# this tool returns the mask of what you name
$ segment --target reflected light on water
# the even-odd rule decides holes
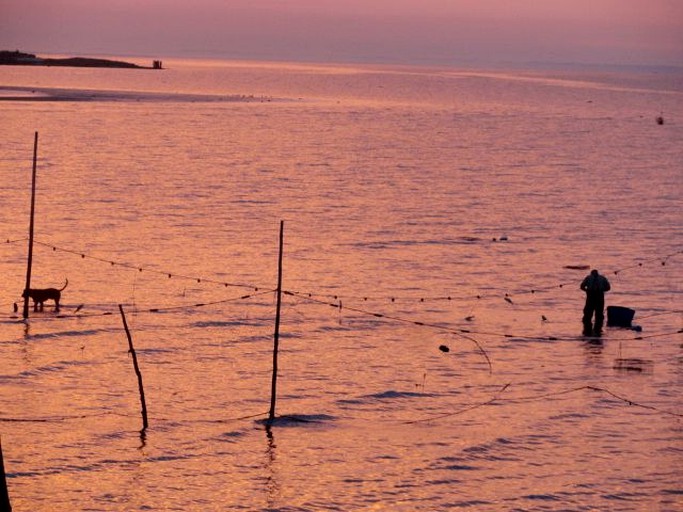
[[[0,268],[4,278],[0,306],[0,424],[12,506],[17,510],[441,510],[466,507],[480,509],[673,510],[680,492],[680,348],[681,185],[681,92],[634,75],[460,73],[446,70],[167,62],[165,72],[140,74],[122,70],[13,69],[2,77],[3,96],[21,87],[68,95],[66,101],[3,101],[0,212]],[[69,278],[59,318],[49,304],[23,324],[11,309],[24,286],[31,144],[34,131],[40,131],[36,237],[32,283],[37,287],[59,286]],[[633,308],[642,332],[608,327],[600,340],[581,337],[582,279],[591,267],[600,269],[613,284],[606,303]],[[286,225],[277,422],[265,428],[270,398],[279,222]],[[118,305],[124,305],[144,381],[150,426],[141,433],[140,399]],[[663,110],[673,122],[656,126],[651,113]]]

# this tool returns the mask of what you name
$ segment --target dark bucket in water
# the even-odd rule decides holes
[[[635,314],[635,310],[626,307],[616,306],[607,306],[607,325],[610,326],[631,328],[633,319]]]

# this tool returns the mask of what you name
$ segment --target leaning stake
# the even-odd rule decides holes
[[[126,334],[128,339],[129,351],[131,353],[135,372],[137,376],[142,410],[143,426],[143,433],[148,427],[147,411],[144,392],[142,377],[138,364],[136,353],[133,344],[131,334],[128,327],[124,311],[122,305],[118,305]]]
[[[34,149],[33,156],[32,179],[31,206],[30,213],[29,236],[28,255],[25,291],[30,288],[32,265],[34,234],[35,197],[36,191],[37,157],[38,133],[36,130],[34,138]],[[29,315],[29,298],[27,293],[24,294],[23,318],[27,319]]]
[[[1,438],[0,441],[0,512],[11,512],[12,508],[10,503],[8,490],[7,486],[3,460]]]
[[[283,239],[284,221],[281,221],[280,227],[279,246],[278,273],[277,295],[276,312],[274,336],[273,361],[271,395],[271,401],[269,414],[268,425],[273,423],[275,416],[276,392],[278,364],[279,327],[280,323],[281,302],[282,288],[282,272],[283,250]]]

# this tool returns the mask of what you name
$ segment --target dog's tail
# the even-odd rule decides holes
[[[65,278],[65,285],[60,289],[59,290],[59,291],[63,291],[68,285],[68,278]]]

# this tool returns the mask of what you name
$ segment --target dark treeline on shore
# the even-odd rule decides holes
[[[93,67],[116,68],[153,69],[162,69],[162,63],[158,60],[153,61],[153,66],[142,66],[132,63],[107,59],[79,57],[59,58],[45,58],[39,57],[33,54],[16,51],[0,51],[0,65],[18,65],[41,66]]]

